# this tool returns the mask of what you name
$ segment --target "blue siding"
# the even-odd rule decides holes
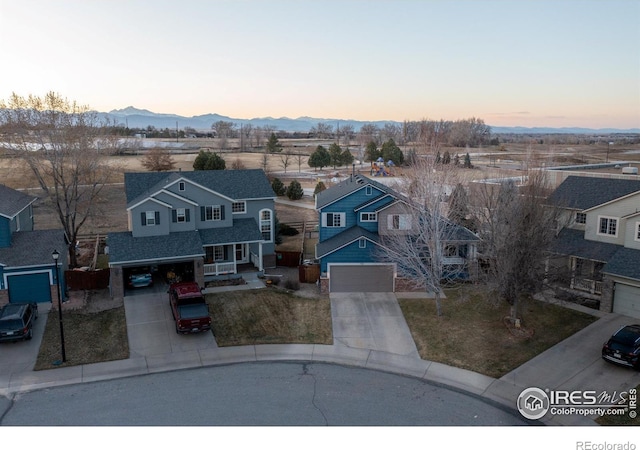
[[[367,240],[365,249],[359,248],[359,240],[357,240],[352,243],[326,256],[321,259],[321,272],[327,272],[327,263],[363,263],[376,262],[375,254],[377,245]]]
[[[354,213],[354,209],[366,202],[384,194],[375,188],[372,189],[372,195],[367,196],[365,187],[362,188],[346,197],[331,204],[320,210],[320,220],[319,241],[321,242],[332,237],[353,226],[358,224],[359,220],[359,214]],[[322,227],[322,214],[327,212],[336,213],[346,213],[346,223],[344,227],[336,228]],[[377,231],[377,228],[372,231]]]
[[[10,223],[9,219],[4,217],[0,217],[0,248],[6,248],[11,246],[11,236]]]

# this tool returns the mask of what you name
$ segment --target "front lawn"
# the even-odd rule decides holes
[[[67,361],[58,367],[81,365],[113,360],[128,359],[129,351],[124,305],[113,309],[88,314],[84,311],[63,311],[63,327],[66,357]],[[61,345],[59,329],[59,316],[57,310],[51,310],[48,317],[42,341],[34,370],[43,370],[55,367],[53,363],[61,360]]]
[[[230,346],[264,344],[293,344],[297,343],[310,344],[333,344],[330,300],[326,298],[304,298],[273,288],[267,288],[258,290],[225,292],[205,295],[210,308],[214,335],[219,346]]]
[[[529,332],[534,332],[531,337],[514,336],[507,328],[503,320],[509,313],[509,306],[506,302],[495,305],[487,299],[487,295],[481,286],[465,286],[446,292],[447,298],[441,301],[443,315],[437,318],[434,300],[425,299],[400,299],[399,303],[412,334],[421,358],[481,373],[492,377],[499,378],[550,347],[578,331],[596,320],[594,316],[540,301],[528,300],[523,309],[523,324]]]

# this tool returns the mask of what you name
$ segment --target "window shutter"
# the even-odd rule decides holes
[[[205,221],[205,207],[203,206],[200,207],[201,217],[201,221]]]
[[[387,225],[388,229],[393,229],[393,214],[392,216],[391,214],[387,216]]]
[[[175,223],[177,222],[177,210],[173,209],[172,210],[172,222]]]
[[[158,225],[160,224],[160,216],[159,211],[155,211],[155,224]]]
[[[141,222],[142,226],[146,226],[146,214],[145,212],[141,212]]]
[[[220,214],[221,220],[225,220],[225,205],[221,205],[220,208]]]
[[[346,225],[346,213],[341,213],[339,214],[340,220],[340,227],[345,227]]]
[[[322,213],[321,218],[321,225],[322,227],[326,227],[327,225],[327,213]]]
[[[225,246],[223,248],[223,256],[225,261],[229,260],[228,259],[228,248],[229,247]]]
[[[190,222],[190,208],[186,208],[185,213],[185,220],[186,222]]]

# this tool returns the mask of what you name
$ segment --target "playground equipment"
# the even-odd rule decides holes
[[[385,177],[390,176],[394,176],[392,169],[395,165],[391,159],[385,164],[383,157],[379,157],[375,162],[372,162],[371,169],[371,176],[381,176]]]

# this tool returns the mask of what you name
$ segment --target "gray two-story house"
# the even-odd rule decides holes
[[[550,196],[549,201],[563,208],[562,224],[567,224],[559,232],[552,249],[556,257],[550,268],[551,272],[568,273],[562,284],[574,293],[598,302],[600,310],[640,318],[640,180],[618,179],[583,176],[569,176]]]
[[[241,266],[254,268],[260,271],[275,266],[275,218],[274,201],[276,196],[263,170],[218,170],[212,171],[125,173],[125,186],[129,232],[111,233],[107,236],[112,296],[123,296],[129,273],[148,270],[160,275],[175,274],[183,280],[195,280],[201,285],[222,275],[237,274]]]
[[[59,282],[63,299],[65,286],[63,274],[67,266],[67,246],[63,230],[34,230],[33,204],[37,198],[0,184],[0,306],[9,302],[15,303],[28,302],[48,302],[57,299],[57,287]],[[54,251],[58,251],[59,257],[57,264],[52,257]]]

